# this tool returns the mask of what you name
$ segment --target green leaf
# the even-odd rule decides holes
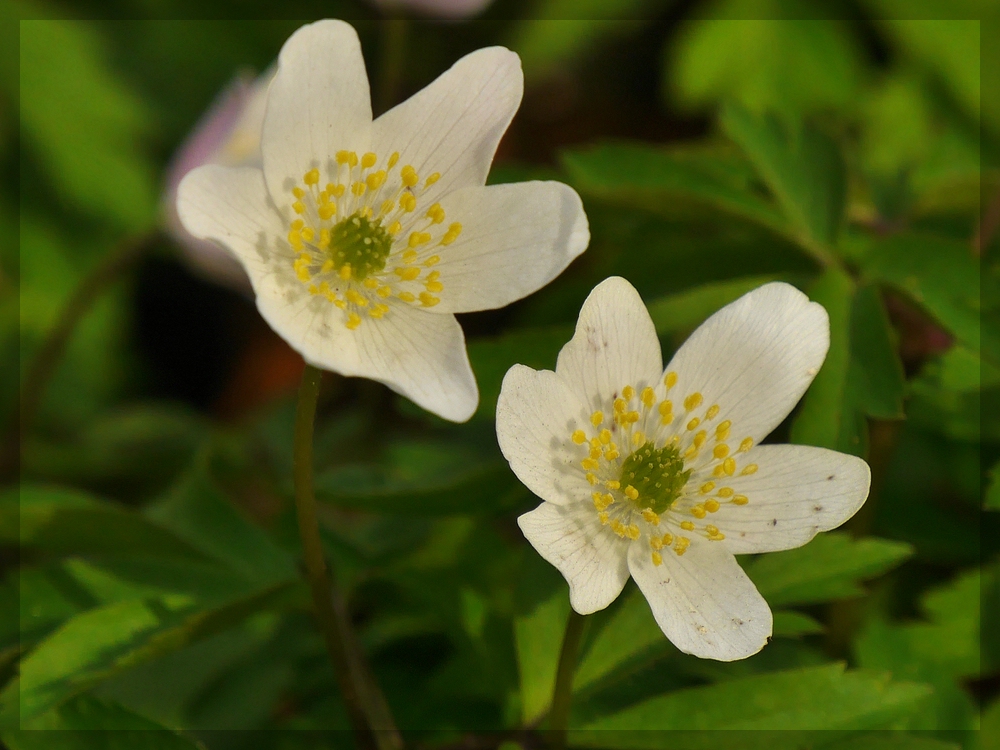
[[[793,611],[775,611],[773,615],[773,634],[777,637],[799,637],[803,635],[822,633],[824,629],[823,625],[814,618],[802,613]]]
[[[785,125],[773,116],[754,114],[740,106],[734,104],[725,107],[719,120],[726,134],[743,149],[782,208],[787,218],[797,229],[804,246],[826,252],[821,246],[830,247],[835,241],[844,217],[846,194],[845,167],[838,147],[829,137],[807,124]]]
[[[528,328],[504,334],[498,337],[474,339],[468,345],[469,358],[480,389],[480,402],[474,418],[493,420],[503,379],[510,367],[518,363],[537,369],[554,369],[557,355],[562,346],[566,344],[573,335],[573,327],[561,325],[542,328]]]
[[[559,655],[570,609],[566,590],[560,588],[554,596],[538,604],[530,613],[515,618],[514,631],[520,679],[521,719],[523,724],[531,724],[541,718],[549,709],[555,683]]]
[[[1000,510],[1000,461],[989,470],[989,482],[987,486],[984,503],[984,509],[989,510]]]
[[[12,750],[196,750],[201,745],[163,726],[136,714],[116,703],[87,695],[81,695],[38,718],[30,730],[7,730],[0,733],[5,744]]]
[[[618,713],[602,718],[571,734],[571,745],[628,748],[706,748],[714,746],[713,732],[696,731],[664,735],[649,730],[789,730],[874,729],[890,726],[910,713],[930,692],[926,686],[917,683],[891,682],[888,675],[862,670],[846,672],[840,663],[731,680],[707,687],[691,688],[647,700]],[[745,731],[739,735],[741,747],[803,747],[808,745],[801,735],[779,736],[774,733],[759,734]],[[809,738],[818,745],[822,737]]]
[[[156,192],[153,171],[139,146],[147,128],[148,113],[137,97],[124,86],[102,59],[100,41],[93,26],[70,20],[24,20],[20,25],[20,116],[26,142],[45,167],[53,184],[64,199],[99,217],[106,218],[123,227],[136,228],[149,224],[155,216]]]
[[[765,275],[737,279],[704,285],[687,291],[652,300],[646,305],[659,335],[691,331],[722,307],[762,285],[780,278],[774,275]]]
[[[0,724],[5,726],[28,721],[93,685],[123,670],[183,647],[200,639],[234,626],[256,612],[276,606],[288,598],[293,584],[281,583],[214,608],[200,609],[191,596],[174,594],[155,598],[126,600],[88,610],[71,618],[42,642],[20,664],[20,678],[9,683],[0,696]]]
[[[840,22],[812,18],[811,6],[792,0],[727,0],[711,6],[710,17],[689,21],[675,45],[668,45],[664,78],[670,88],[666,95],[687,107],[704,108],[723,100],[736,100],[757,111],[770,110],[794,113],[849,105],[858,87],[859,56],[851,37]]]
[[[206,557],[198,549],[164,526],[120,505],[103,501],[79,491],[24,484],[19,490],[11,490],[0,495],[0,540],[53,555],[80,555],[98,557],[130,556],[139,557],[167,557],[205,561]]]
[[[693,212],[720,212],[752,222],[779,234],[788,233],[788,223],[774,207],[751,190],[752,169],[748,163],[733,154],[690,149],[667,149],[641,144],[609,143],[596,145],[585,150],[562,152],[562,162],[575,187],[585,194],[601,198],[620,205],[640,206],[672,218],[690,219]]]
[[[956,744],[947,742],[920,734],[884,730],[856,735],[837,741],[825,746],[830,750],[960,750],[960,746]]]
[[[876,577],[898,565],[913,553],[911,545],[877,538],[854,539],[842,532],[827,532],[819,535],[805,546],[790,550],[765,554],[744,563],[744,568],[761,593],[772,607],[807,604],[859,596],[865,594],[857,582]]]

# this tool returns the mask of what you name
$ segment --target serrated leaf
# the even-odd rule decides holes
[[[790,550],[762,555],[745,563],[744,568],[761,593],[772,607],[807,604],[858,596],[864,593],[857,582],[876,577],[896,566],[914,552],[909,544],[874,538],[854,539],[843,532],[828,532],[819,535],[805,546]]]
[[[871,729],[887,727],[908,715],[931,691],[919,683],[892,682],[886,674],[861,670],[846,672],[840,663],[820,667],[792,670],[727,681],[712,686],[686,689],[648,700],[571,732],[570,743],[575,746],[633,748],[709,748],[716,740],[711,735],[718,730],[785,730],[812,731],[838,729]],[[739,734],[741,747],[803,747],[803,737],[792,732],[784,741],[773,733],[762,733],[753,741],[754,732],[744,731]],[[656,731],[671,731],[669,736]],[[675,730],[700,730],[680,733]]]
[[[559,654],[570,610],[566,589],[560,589],[550,598],[540,603],[529,613],[515,618],[514,631],[520,681],[521,719],[524,724],[531,724],[543,716],[549,709],[555,683]]]
[[[782,208],[786,217],[798,230],[802,242],[808,247],[831,246],[835,241],[844,217],[846,194],[845,167],[837,145],[827,136],[809,125],[798,123],[791,125],[783,123],[773,116],[753,114],[741,106],[730,104],[723,109],[720,120],[724,132],[743,149]]]

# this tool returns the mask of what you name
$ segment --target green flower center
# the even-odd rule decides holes
[[[337,223],[330,230],[329,254],[337,271],[349,265],[352,278],[362,281],[371,274],[379,272],[384,268],[392,246],[392,238],[379,219],[371,220],[360,212],[356,212]]]
[[[638,497],[629,500],[639,509],[649,508],[659,515],[667,511],[676,500],[685,486],[691,474],[691,470],[684,471],[684,461],[677,449],[669,445],[657,450],[651,442],[647,441],[626,459],[622,466],[620,482],[623,487],[630,485],[638,491]]]

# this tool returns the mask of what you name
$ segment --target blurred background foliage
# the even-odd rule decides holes
[[[711,312],[767,279],[790,280],[827,307],[833,328],[830,356],[802,404],[772,437],[862,454],[873,465],[873,495],[855,519],[801,549],[740,560],[775,611],[775,638],[758,656],[728,665],[680,655],[662,635],[634,586],[589,622],[574,686],[571,744],[581,747],[710,747],[712,735],[631,730],[801,730],[725,735],[734,747],[926,750],[1000,748],[1000,408],[1000,6],[989,0],[677,0],[497,0],[475,21],[441,23],[413,18],[390,34],[375,8],[358,2],[303,0],[294,13],[356,21],[376,93],[394,102],[422,87],[464,53],[489,44],[506,44],[523,56],[525,101],[499,151],[492,182],[550,176],[571,183],[584,198],[593,234],[591,248],[552,285],[505,310],[462,316],[483,402],[468,425],[447,425],[373,383],[327,376],[322,397],[315,456],[325,544],[345,590],[358,640],[407,740],[429,747],[538,747],[530,730],[545,723],[568,604],[564,582],[523,541],[513,519],[537,502],[514,478],[496,447],[492,417],[502,375],[514,361],[551,369],[589,289],[611,273],[628,277],[645,297],[667,355]],[[258,319],[251,300],[190,272],[158,227],[164,165],[216,94],[240,71],[264,71],[299,21],[170,21],[161,18],[269,14],[264,2],[85,1],[65,5],[37,1],[0,4],[6,33],[0,56],[0,419],[14,426],[19,382],[72,292],[117,246],[145,237],[143,259],[102,295],[72,335],[21,449],[20,485],[10,479],[0,502],[3,584],[0,590],[0,736],[13,750],[114,748],[306,748],[350,746],[346,720],[300,576],[291,488],[291,430],[300,360]],[[406,31],[403,69],[389,70],[399,29]],[[28,728],[107,730],[42,734]]]

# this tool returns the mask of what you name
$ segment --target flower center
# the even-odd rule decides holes
[[[346,266],[351,268],[353,278],[362,283],[370,274],[384,270],[392,245],[392,238],[379,219],[370,219],[359,211],[335,224],[330,231],[329,255],[334,264],[334,270],[339,271]]]
[[[657,514],[661,514],[667,511],[679,497],[692,473],[692,469],[684,470],[684,461],[676,447],[670,443],[658,450],[651,441],[646,441],[643,445],[630,455],[623,463],[619,482],[623,486],[633,486],[638,493],[638,497],[630,501],[640,510],[648,508]]]

